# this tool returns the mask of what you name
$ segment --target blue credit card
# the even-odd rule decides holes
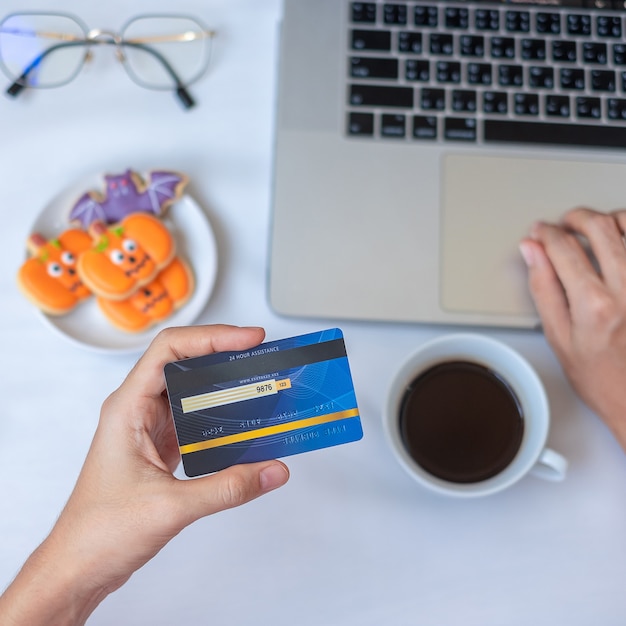
[[[265,343],[248,350],[217,353],[167,364],[164,369],[167,388],[185,474],[190,477],[215,472],[232,465],[278,458],[355,441],[362,438],[363,433],[342,331],[336,328]]]

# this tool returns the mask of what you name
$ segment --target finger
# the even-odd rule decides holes
[[[559,352],[567,343],[569,339],[571,326],[571,320],[568,302],[562,285],[553,266],[540,243],[530,239],[524,239],[520,244],[520,250],[528,268],[529,274],[528,284],[543,326],[544,332],[550,344]]]
[[[289,471],[286,465],[279,461],[269,462],[245,464],[233,466],[209,476],[197,479],[185,481],[176,481],[173,486],[177,491],[179,509],[184,526],[202,517],[244,504],[285,484],[289,478]]]
[[[583,300],[590,291],[602,285],[602,281],[595,270],[577,236],[564,228],[555,225],[539,222],[534,225],[531,231],[531,238],[539,242],[542,246],[567,296],[570,306]]]
[[[626,234],[626,210],[617,210],[612,212],[612,216],[614,217],[616,221],[622,237]]]
[[[228,350],[243,350],[257,345],[263,341],[265,330],[257,327],[241,327],[226,325],[208,325],[187,327],[169,328],[159,333],[128,376],[123,386],[132,386],[135,394],[157,396],[163,392],[164,388],[163,366],[172,361]]]
[[[586,238],[597,261],[605,283],[612,289],[621,291],[626,282],[626,249],[618,220],[614,214],[608,214],[584,208],[580,208],[569,212],[563,218],[562,222],[565,226],[582,235]]]

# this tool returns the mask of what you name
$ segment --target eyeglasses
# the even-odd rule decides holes
[[[0,67],[13,82],[5,92],[15,98],[26,88],[49,88],[65,85],[75,78],[84,64],[92,58],[92,48],[98,45],[110,45],[115,47],[116,57],[123,65],[132,80],[143,87],[159,90],[172,90],[186,109],[196,104],[186,88],[204,75],[209,63],[211,44],[214,31],[209,30],[198,20],[189,16],[162,14],[136,16],[128,21],[118,33],[106,30],[91,30],[78,18],[69,14],[25,12],[9,14],[0,23]]]

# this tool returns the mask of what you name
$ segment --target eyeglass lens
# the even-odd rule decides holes
[[[6,73],[13,79],[23,78],[24,82],[33,87],[53,87],[62,85],[73,79],[83,64],[87,51],[83,43],[87,34],[83,26],[72,18],[62,15],[26,14],[14,14],[7,17],[0,25],[0,60]]]
[[[169,16],[157,16],[153,17],[139,17],[128,22],[121,33],[124,57],[127,71],[135,81],[145,87],[156,89],[172,89],[171,69],[184,85],[189,85],[199,78],[205,70],[209,60],[211,39],[205,29],[195,21],[187,17]]]

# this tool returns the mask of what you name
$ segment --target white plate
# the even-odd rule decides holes
[[[51,328],[72,342],[86,348],[103,352],[123,353],[143,351],[158,332],[167,326],[181,326],[191,324],[203,310],[213,290],[217,273],[217,248],[215,236],[206,216],[197,203],[190,197],[185,195],[167,210],[164,219],[176,241],[178,255],[185,259],[193,271],[195,282],[194,293],[187,303],[161,324],[155,325],[141,333],[128,333],[118,330],[105,319],[93,297],[82,303],[71,312],[62,316],[51,316],[40,312],[41,319]],[[38,232],[50,239],[70,227],[68,216],[73,205],[82,194],[89,190],[101,188],[104,184],[102,178],[94,178],[66,190],[49,203],[39,215],[33,224],[30,232]]]

